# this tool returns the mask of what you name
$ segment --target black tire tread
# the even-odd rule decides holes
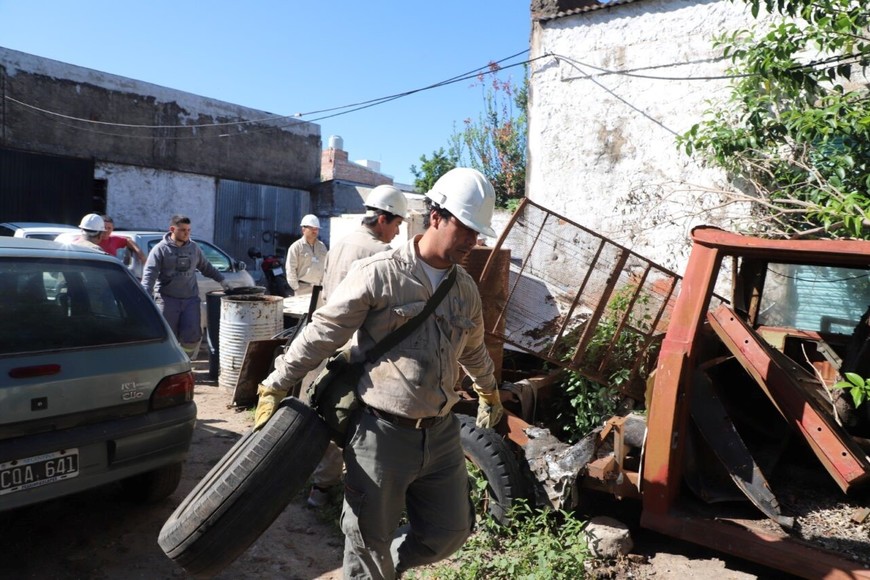
[[[329,441],[329,428],[312,409],[297,399],[287,397],[264,428],[243,436],[195,487],[165,523],[159,535],[158,542],[165,553],[192,575],[213,575],[234,561],[267,529],[306,482],[321,458]]]
[[[503,437],[491,429],[477,428],[474,417],[458,414],[461,440],[465,456],[480,469],[487,481],[490,493],[489,512],[500,523],[506,523],[509,510],[517,500],[528,498],[528,485],[521,471],[517,460],[508,444]]]

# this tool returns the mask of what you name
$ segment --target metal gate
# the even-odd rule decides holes
[[[310,193],[302,190],[254,184],[229,180],[220,180],[217,187],[214,242],[230,253],[234,258],[245,261],[252,274],[257,279],[256,263],[248,252],[254,248],[263,255],[285,255],[289,245],[301,236],[300,223],[302,216],[310,212]]]

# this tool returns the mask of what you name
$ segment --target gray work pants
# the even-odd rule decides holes
[[[452,415],[432,428],[419,430],[394,426],[364,411],[359,414],[353,436],[343,452],[346,466],[345,496],[340,525],[346,537],[343,570],[345,579],[391,580],[404,570],[444,559],[461,547],[471,532],[473,517],[465,460],[461,446],[458,420]],[[408,525],[398,528],[403,509],[407,511]]]
[[[198,295],[189,298],[159,297],[156,301],[158,307],[183,348],[191,359],[195,358],[200,345],[202,336],[201,319],[201,302]]]

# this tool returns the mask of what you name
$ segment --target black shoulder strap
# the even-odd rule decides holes
[[[367,362],[372,363],[379,359],[387,352],[411,334],[435,309],[441,302],[452,287],[455,281],[457,266],[453,266],[448,274],[446,279],[439,285],[436,291],[428,300],[423,310],[406,323],[387,336],[370,349],[366,354],[366,358]]]

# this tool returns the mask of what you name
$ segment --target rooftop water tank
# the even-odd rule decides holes
[[[329,149],[343,150],[343,140],[341,136],[335,135],[331,135],[328,140],[328,145]]]

